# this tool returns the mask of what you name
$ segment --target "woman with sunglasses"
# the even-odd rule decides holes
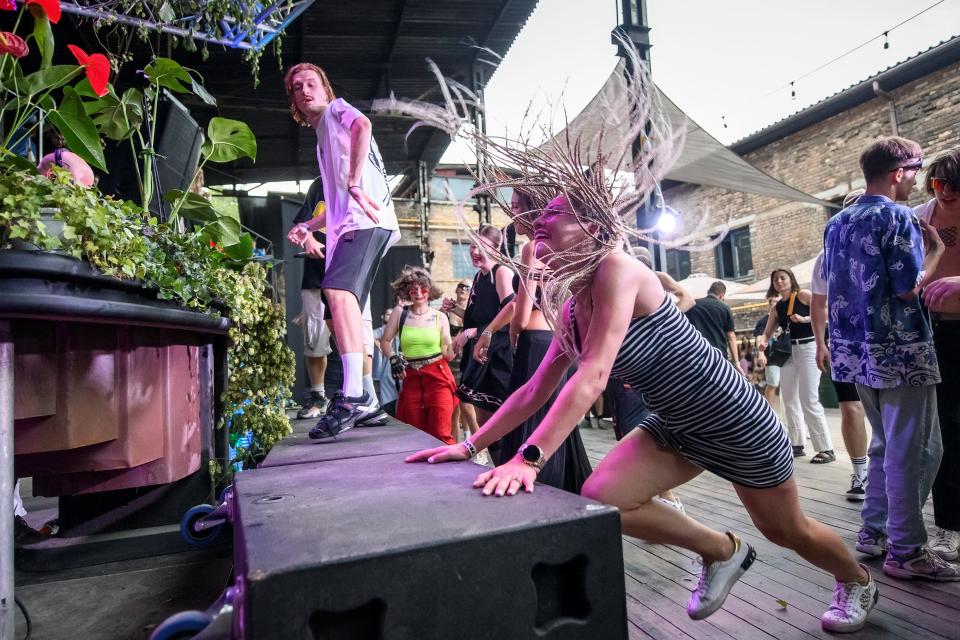
[[[457,442],[452,435],[452,415],[456,401],[455,395],[456,385],[449,366],[453,353],[449,322],[445,314],[429,307],[429,301],[440,297],[442,292],[433,285],[429,272],[420,267],[406,267],[392,286],[399,300],[409,301],[409,306],[397,305],[391,314],[380,341],[381,352],[389,359],[393,378],[404,381],[397,402],[396,419],[412,425],[448,444]],[[393,353],[392,340],[399,333],[400,354]]]
[[[926,169],[925,188],[931,199],[914,210],[919,219],[936,228],[944,245],[944,252],[931,278],[932,282],[923,291],[924,301],[930,311],[936,352],[942,380],[937,387],[937,404],[943,448],[942,460],[932,489],[936,532],[930,543],[930,549],[946,560],[956,561],[960,545],[960,245],[957,238],[960,225],[960,146],[937,156]]]

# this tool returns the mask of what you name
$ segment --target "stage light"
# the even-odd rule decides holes
[[[662,209],[656,225],[657,229],[662,233],[669,234],[674,232],[676,228],[678,215],[671,207],[667,206]]]

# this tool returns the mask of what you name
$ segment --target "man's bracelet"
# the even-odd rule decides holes
[[[360,187],[360,186],[355,184],[355,185],[348,186],[348,193],[352,191],[354,189],[359,189]]]
[[[470,458],[475,457],[478,453],[476,447],[468,437],[461,444],[464,446],[468,453]]]
[[[481,336],[487,336],[492,338],[493,334],[490,330],[485,329],[481,334]]]

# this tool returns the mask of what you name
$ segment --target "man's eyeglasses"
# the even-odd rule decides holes
[[[456,290],[458,291],[469,290],[471,286],[461,284],[456,286]]]

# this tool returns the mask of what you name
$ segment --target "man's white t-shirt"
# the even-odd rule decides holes
[[[326,207],[326,259],[328,264],[334,254],[339,237],[350,231],[375,228],[382,228],[393,232],[387,247],[394,245],[400,238],[399,227],[391,196],[384,164],[375,140],[371,137],[369,151],[360,176],[359,186],[381,208],[374,213],[379,219],[379,223],[374,223],[347,191],[350,168],[351,125],[362,113],[342,99],[338,98],[330,103],[316,126],[318,164],[323,182]]]
[[[826,296],[828,293],[828,284],[822,272],[822,263],[824,255],[824,251],[821,251],[816,258],[812,269],[810,290],[814,294]]]

